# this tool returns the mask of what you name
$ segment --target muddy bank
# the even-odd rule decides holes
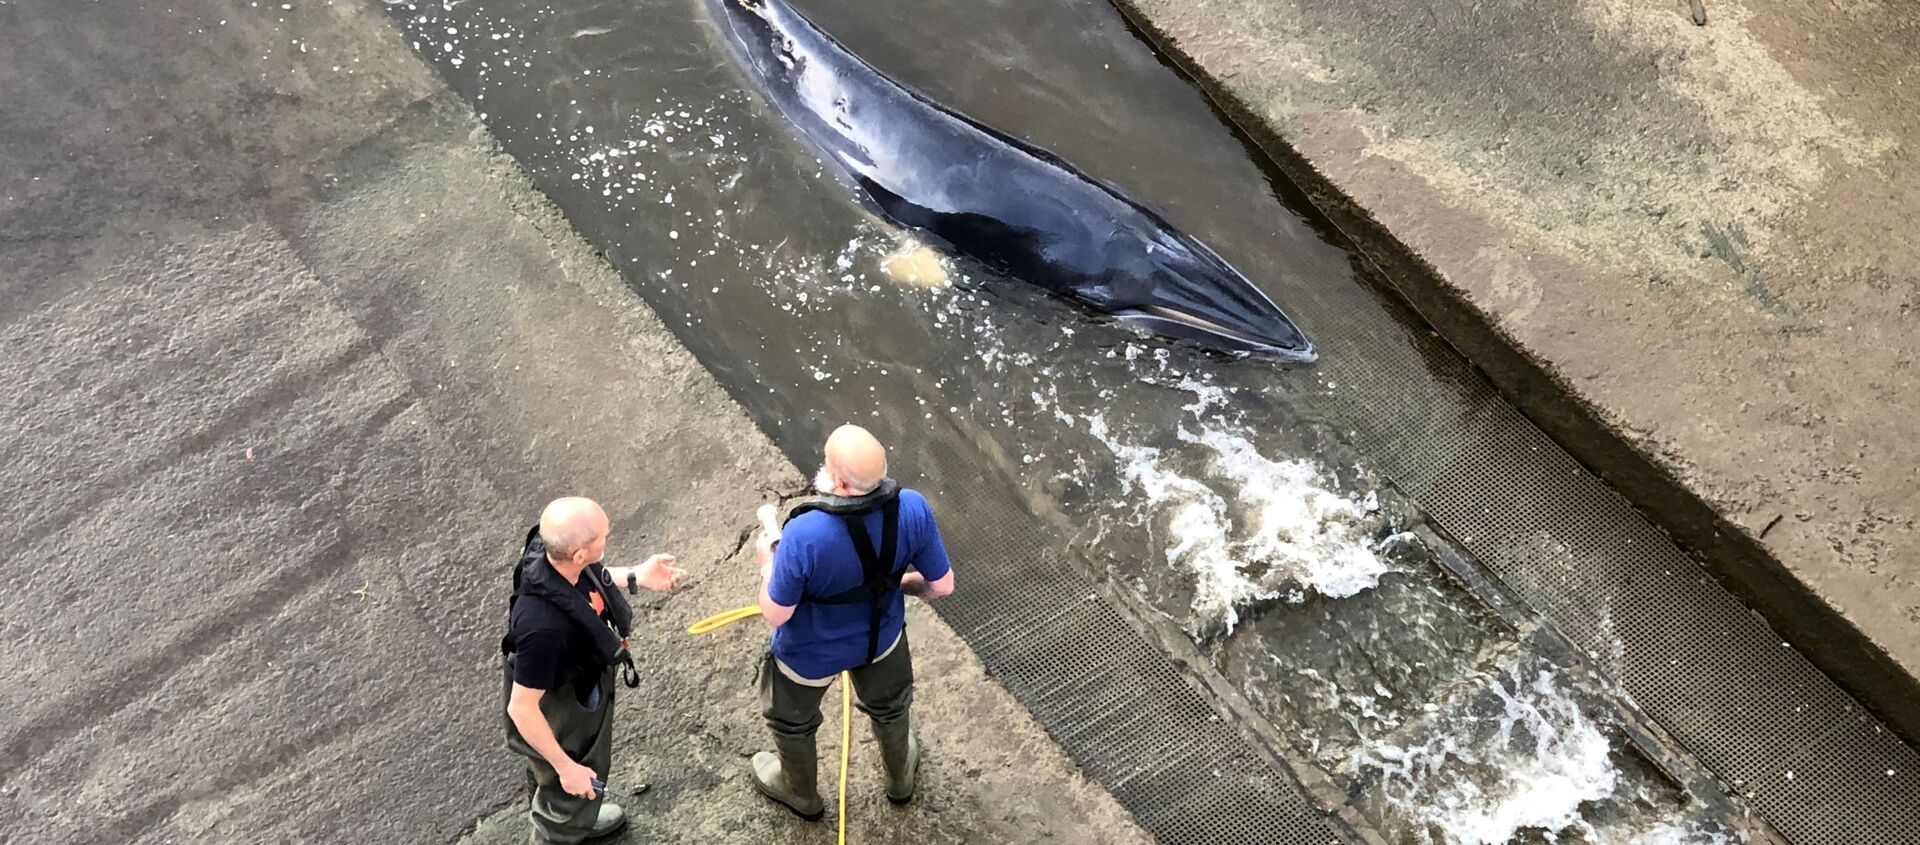
[[[337,840],[375,830],[388,842],[513,835],[521,776],[499,746],[496,652],[510,548],[546,497],[582,491],[610,505],[619,557],[671,549],[693,572],[692,587],[641,610],[643,689],[623,701],[614,785],[649,782],[630,841],[828,841],[830,827],[803,827],[748,792],[743,754],[762,744],[746,668],[760,633],[748,627],[696,643],[679,632],[696,617],[748,602],[751,569],[739,546],[757,503],[800,487],[802,478],[514,168],[370,3],[15,4],[0,9],[0,81],[10,93],[0,155],[15,166],[0,174],[0,393],[15,413],[3,439],[7,575],[20,587],[0,593],[0,632],[17,645],[0,677],[0,698],[16,716],[0,729],[0,830],[38,842]],[[915,611],[928,756],[925,801],[899,811],[879,800],[870,742],[855,747],[853,835],[859,841],[1025,841],[1143,841],[1123,810],[1083,778],[933,616]]]

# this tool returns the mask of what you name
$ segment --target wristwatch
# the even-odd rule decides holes
[[[638,584],[636,570],[632,568],[627,569],[626,582],[627,589],[630,595],[637,595],[638,589]]]

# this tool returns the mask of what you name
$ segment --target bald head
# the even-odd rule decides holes
[[[872,492],[886,476],[888,471],[886,449],[868,430],[854,425],[843,425],[832,432],[825,446],[825,462],[816,483],[822,492],[846,496],[858,496]]]
[[[604,552],[605,542],[609,529],[608,517],[598,502],[582,497],[568,497],[555,500],[548,505],[540,516],[539,533],[550,561],[558,565],[577,565],[582,567],[599,561]]]

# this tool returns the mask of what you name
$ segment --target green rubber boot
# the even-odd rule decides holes
[[[752,757],[754,784],[759,792],[786,807],[804,820],[817,821],[824,816],[825,805],[817,789],[817,749],[812,739],[801,741],[776,738],[777,753],[759,752]]]
[[[919,746],[908,719],[904,719],[889,725],[873,724],[872,729],[881,751],[882,761],[887,777],[886,797],[893,804],[902,805],[911,801],[915,794],[919,753]]]

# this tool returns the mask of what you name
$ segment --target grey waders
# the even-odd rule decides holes
[[[764,714],[774,737],[776,753],[756,753],[753,762],[756,789],[811,821],[825,810],[817,789],[816,731],[822,722],[821,704],[830,687],[802,684],[788,677],[769,654],[762,665],[762,684],[768,705]],[[896,645],[877,662],[850,670],[856,708],[869,717],[887,776],[887,796],[892,803],[903,804],[913,799],[916,787],[919,746],[912,733],[910,714],[913,680],[910,646],[904,633]]]
[[[825,805],[817,787],[817,745],[812,741],[780,740],[775,743],[779,753],[759,752],[751,759],[756,788],[763,794],[787,807],[805,820],[816,821],[824,815]],[[886,797],[893,804],[904,805],[914,798],[919,752],[919,747],[908,722],[904,721],[891,724],[872,723],[872,732],[879,745],[887,781]]]
[[[608,801],[603,789],[590,800],[566,793],[555,770],[526,743],[508,719],[508,748],[528,759],[529,775],[534,787],[529,809],[533,843],[579,843],[610,835],[627,823],[622,808]],[[605,777],[611,768],[615,671],[610,665],[599,678],[596,707],[590,711],[580,704],[573,685],[563,685],[541,697],[541,709],[562,748],[570,757]]]

